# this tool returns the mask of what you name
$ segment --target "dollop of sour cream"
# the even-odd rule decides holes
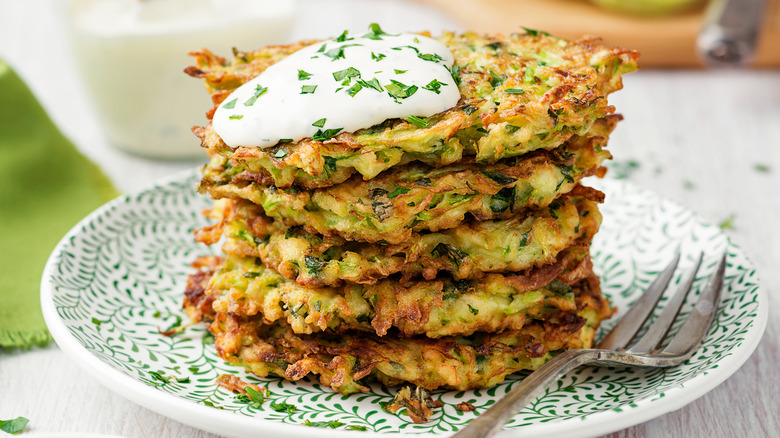
[[[237,89],[218,106],[213,118],[213,128],[229,147],[248,146],[267,148],[282,142],[295,142],[307,137],[317,140],[326,140],[341,132],[352,132],[378,124],[388,119],[401,118],[422,127],[428,123],[422,119],[456,106],[461,94],[450,72],[455,59],[446,46],[430,38],[413,34],[387,34],[377,24],[371,24],[368,33],[353,36],[346,31],[338,38],[303,48],[269,67],[261,74]]]

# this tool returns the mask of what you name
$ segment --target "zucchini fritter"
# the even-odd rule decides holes
[[[621,75],[636,70],[638,53],[632,51],[601,46],[594,40],[572,42],[538,33],[486,36],[469,33],[458,35],[447,33],[438,39],[454,53],[453,75],[459,85],[461,98],[457,106],[426,119],[427,126],[422,128],[403,120],[395,119],[352,133],[342,133],[326,141],[305,140],[264,149],[250,146],[233,149],[224,144],[211,126],[193,129],[211,155],[221,155],[264,180],[263,184],[289,187],[295,184],[309,188],[330,186],[344,181],[356,171],[367,181],[395,165],[418,161],[435,166],[451,164],[470,156],[480,163],[492,163],[503,158],[517,156],[538,149],[554,149],[575,135],[585,135],[592,123],[614,111],[607,101],[607,95],[622,88]],[[250,52],[239,52],[229,61],[204,50],[193,52],[197,65],[186,70],[191,76],[203,78],[216,108],[233,90],[258,75],[275,62],[316,41],[308,41],[286,46],[273,46]]]
[[[563,196],[546,208],[502,221],[467,221],[457,227],[433,233],[417,234],[399,245],[386,245],[349,242],[337,236],[328,237],[306,232],[300,227],[289,227],[264,215],[262,208],[247,201],[219,200],[209,214],[217,223],[196,232],[196,239],[207,244],[216,243],[223,234],[226,238],[223,253],[245,257],[259,257],[264,265],[299,284],[312,287],[337,286],[344,282],[370,284],[393,274],[402,273],[401,284],[420,276],[432,281],[440,271],[448,271],[456,280],[478,278],[488,272],[521,271],[554,262],[559,252],[578,243],[587,245],[598,230],[601,219],[597,206],[602,193],[578,187],[575,191],[583,197]]]
[[[517,215],[527,208],[546,207],[557,197],[572,190],[583,177],[602,173],[601,163],[611,155],[600,147],[607,139],[603,136],[584,138],[553,151],[538,151],[490,165],[464,164],[435,168],[421,164],[411,164],[391,170],[370,181],[353,178],[336,186],[308,191],[295,187],[284,189],[256,184],[243,169],[230,167],[224,158],[216,157],[204,170],[200,188],[215,198],[243,198],[261,206],[267,215],[282,219],[289,226],[302,225],[310,232],[329,236],[337,234],[346,239],[393,244],[408,241],[414,231],[434,231],[455,227],[463,221],[467,213],[479,220],[506,219]],[[608,133],[614,125],[614,120],[602,119],[598,124],[600,131]]]
[[[489,387],[501,382],[507,375],[520,370],[535,370],[562,349],[591,348],[595,331],[602,320],[612,314],[608,304],[601,295],[597,279],[592,276],[575,284],[575,302],[572,309],[554,311],[543,320],[533,320],[517,330],[506,330],[499,333],[476,333],[470,336],[451,336],[435,339],[420,337],[379,336],[355,333],[304,335],[295,334],[289,325],[279,322],[267,325],[258,317],[245,317],[223,312],[216,313],[209,328],[215,334],[217,351],[225,361],[246,367],[250,372],[264,377],[271,373],[292,381],[298,380],[310,373],[318,374],[322,383],[343,394],[365,391],[369,380],[375,379],[388,386],[408,382],[425,389],[446,388],[461,390]]]
[[[478,280],[455,281],[445,278],[401,285],[393,279],[385,279],[373,285],[348,285],[340,287],[311,288],[290,281],[251,258],[227,256],[205,285],[205,295],[213,297],[213,310],[244,316],[258,315],[268,324],[282,319],[297,333],[360,331],[385,335],[392,326],[405,336],[423,334],[432,338],[453,335],[468,335],[477,331],[491,332],[522,327],[528,317],[543,317],[551,309],[576,310],[574,299],[575,292],[570,285],[593,275],[587,246],[567,248],[553,264],[516,274],[488,274]]]

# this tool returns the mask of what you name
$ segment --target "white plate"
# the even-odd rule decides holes
[[[193,191],[199,176],[194,170],[134,195],[121,197],[95,211],[71,230],[55,249],[44,270],[41,301],[48,326],[58,345],[88,372],[112,390],[152,410],[187,424],[219,434],[246,437],[270,434],[301,437],[345,435],[347,426],[365,427],[367,432],[348,432],[362,436],[393,432],[422,436],[452,433],[476,416],[456,410],[454,405],[465,400],[477,406],[477,415],[525,376],[517,373],[490,390],[434,393],[445,404],[427,424],[415,425],[406,415],[385,413],[380,405],[391,400],[394,392],[374,385],[369,393],[342,396],[312,380],[293,383],[274,378],[257,378],[223,362],[215,353],[203,327],[193,327],[172,339],[157,333],[183,318],[181,299],[191,261],[197,256],[218,251],[193,242],[192,230],[208,224],[201,212],[210,202]],[[595,436],[628,427],[679,408],[708,392],[736,371],[756,348],[766,326],[768,302],[751,262],[717,227],[683,208],[648,191],[617,180],[593,181],[594,185],[607,193],[603,226],[592,247],[595,266],[605,292],[617,308],[624,311],[679,249],[683,256],[675,283],[701,250],[706,256],[703,270],[694,287],[701,288],[724,249],[728,254],[725,288],[716,321],[699,351],[684,365],[667,369],[613,368],[583,367],[569,374],[513,418],[501,436]],[[271,389],[273,401],[296,405],[294,413],[274,411],[269,400],[258,408],[249,406],[215,384],[218,374],[231,373]],[[334,421],[344,423],[335,429],[302,426],[305,422]],[[187,381],[159,382],[153,371]],[[619,316],[603,326],[602,334]]]

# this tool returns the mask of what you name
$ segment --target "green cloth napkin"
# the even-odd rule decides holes
[[[68,230],[87,214],[117,194],[110,181],[96,166],[79,153],[70,141],[59,132],[29,89],[7,64],[0,61],[0,346],[7,348],[43,345],[51,341],[40,310],[40,284],[43,267],[51,251]]]

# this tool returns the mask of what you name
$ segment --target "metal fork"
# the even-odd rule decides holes
[[[556,356],[526,378],[503,398],[451,438],[486,438],[495,435],[511,417],[534,399],[547,386],[581,365],[592,363],[609,366],[618,365],[652,367],[670,367],[680,364],[692,356],[705,336],[716,314],[723,282],[726,262],[726,254],[720,259],[715,273],[710,279],[688,317],[676,334],[665,347],[661,347],[680,310],[690,290],[704,255],[698,257],[695,267],[690,270],[677,293],[670,299],[659,316],[636,343],[632,342],[655,309],[675,270],[680,258],[679,254],[660,274],[619,322],[599,343],[595,349],[575,349],[566,351]]]

